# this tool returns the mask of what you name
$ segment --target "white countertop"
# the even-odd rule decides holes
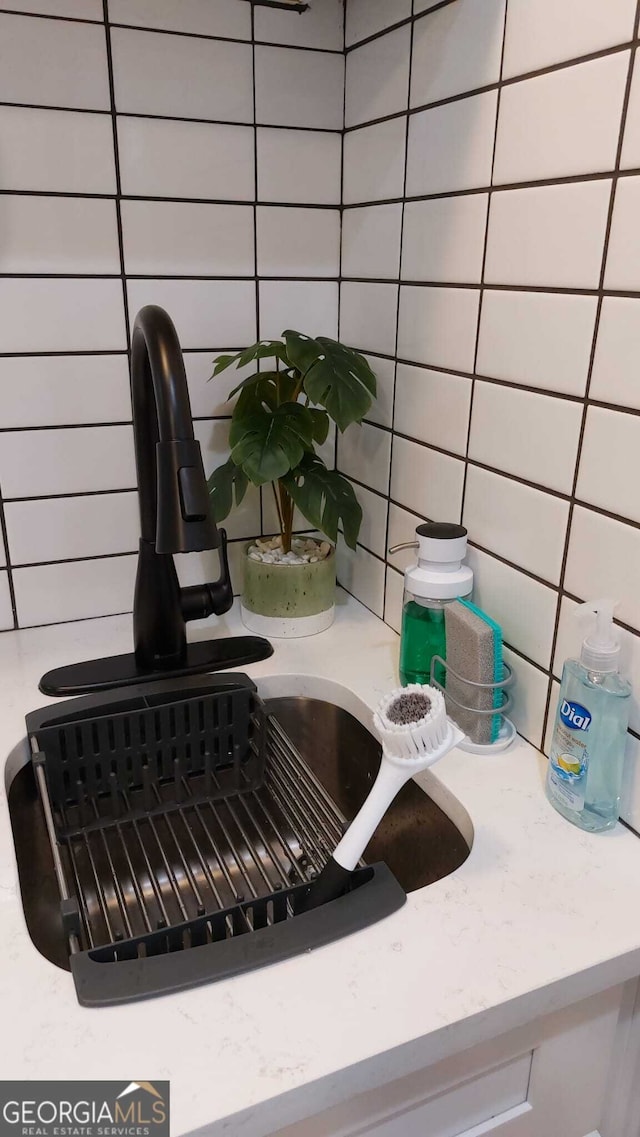
[[[29,940],[21,907],[4,784],[0,783],[0,932],[3,943],[0,992],[3,1025],[0,1058],[2,1079],[170,1079],[174,1135],[205,1127],[207,1132],[259,1137],[386,1080],[421,1067],[535,1017],[640,974],[640,841],[623,827],[597,837],[580,832],[554,813],[542,794],[544,759],[520,738],[507,753],[483,758],[455,751],[420,779],[461,826],[473,825],[473,846],[468,860],[450,877],[410,895],[402,910],[366,930],[293,960],[187,992],[117,1008],[91,1010],[78,1006],[71,977],[42,958]],[[328,632],[306,640],[276,641],[272,659],[246,668],[264,694],[307,693],[337,701],[365,721],[381,695],[396,684],[398,636],[354,600],[340,592],[336,624]],[[6,784],[25,759],[24,714],[49,701],[36,690],[40,675],[53,666],[131,649],[131,617],[121,616],[0,635],[1,745],[8,758]],[[242,631],[236,610],[217,623],[233,634]],[[201,624],[191,638],[211,633]]]

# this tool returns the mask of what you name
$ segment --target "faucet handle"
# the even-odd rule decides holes
[[[233,603],[233,589],[230,574],[227,551],[227,536],[225,528],[220,528],[218,532],[220,539],[219,549],[220,565],[220,575],[217,581],[182,588],[180,594],[180,602],[182,614],[185,621],[203,619],[213,614],[222,615],[230,609]]]

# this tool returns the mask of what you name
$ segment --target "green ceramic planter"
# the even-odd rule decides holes
[[[312,635],[330,626],[334,619],[336,579],[335,552],[333,548],[327,558],[316,562],[296,565],[263,563],[244,555],[244,581],[241,606],[243,622],[249,629],[268,636],[289,637]]]

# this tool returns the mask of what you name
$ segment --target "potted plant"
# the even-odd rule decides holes
[[[333,622],[335,602],[335,546],[340,527],[348,546],[355,548],[363,513],[350,482],[338,471],[328,468],[315,449],[326,441],[331,420],[342,433],[352,423],[362,421],[376,394],[376,379],[364,356],[330,338],[309,336],[288,329],[279,340],[261,341],[236,354],[217,357],[214,376],[235,364],[238,368],[268,360],[270,369],[251,374],[230,392],[229,399],[237,395],[230,426],[230,456],[208,479],[215,521],[224,521],[234,504],[239,505],[250,483],[259,487],[271,483],[279,524],[279,534],[251,542],[245,551],[242,619],[250,630],[273,636],[301,636],[322,631]],[[327,540],[293,535],[295,507]]]

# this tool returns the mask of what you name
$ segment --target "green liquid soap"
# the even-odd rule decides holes
[[[431,675],[431,662],[434,654],[446,659],[446,642],[444,605],[440,603],[433,607],[418,603],[414,600],[407,600],[404,605],[402,620],[399,673],[402,686],[414,683],[429,684]],[[442,683],[442,668],[435,676]]]

